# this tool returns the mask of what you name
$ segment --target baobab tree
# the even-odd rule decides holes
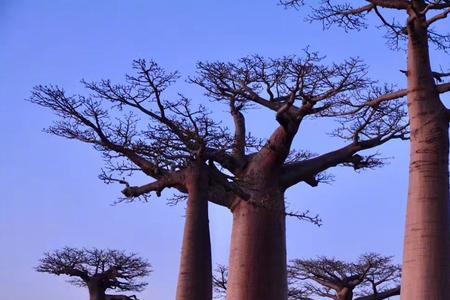
[[[247,200],[235,195],[230,208],[233,214],[233,224],[230,257],[230,272],[227,300],[248,299],[287,299],[286,253],[285,234],[285,209],[284,194],[287,189],[299,183],[304,182],[314,187],[325,178],[323,172],[335,166],[351,166],[355,169],[368,168],[383,164],[373,153],[363,157],[358,152],[381,145],[392,139],[408,139],[407,125],[399,102],[385,102],[375,107],[366,107],[354,113],[354,107],[369,100],[375,101],[392,91],[387,86],[379,87],[366,77],[367,69],[358,59],[350,59],[340,64],[324,65],[319,54],[306,50],[303,57],[286,57],[279,59],[268,59],[258,56],[245,57],[236,63],[198,63],[198,75],[190,80],[205,89],[207,96],[227,104],[235,122],[237,141],[243,141],[246,135],[245,110],[257,106],[273,111],[278,125],[262,147],[253,153],[245,153],[243,143],[240,150],[217,162],[234,175],[234,181],[248,197]],[[331,116],[339,122],[334,134],[348,143],[342,147],[320,155],[302,152],[292,155],[291,145],[303,121],[311,118],[315,122]]]
[[[90,300],[98,300],[119,299],[136,299],[134,295],[129,296],[121,295],[106,295],[105,292],[110,289],[129,292],[133,291],[140,292],[148,284],[139,280],[144,277],[148,276],[151,271],[151,266],[149,262],[139,257],[135,253],[128,254],[123,251],[115,250],[102,250],[94,248],[90,249],[85,248],[81,249],[66,247],[63,249],[45,253],[39,264],[35,269],[39,272],[69,276],[69,282],[77,286],[88,288]]]
[[[333,258],[321,257],[314,259],[296,259],[291,262],[288,267],[288,300],[311,300],[319,297],[320,299],[327,298],[338,300],[379,300],[386,299],[393,296],[400,295],[400,288],[401,266],[392,263],[392,258],[373,253],[369,253],[360,256],[357,262],[347,262]],[[213,284],[216,298],[225,299],[228,283],[228,269],[222,265],[218,265],[213,275]]]
[[[399,96],[407,96],[410,127],[411,133],[409,186],[404,248],[402,287],[402,299],[450,299],[450,264],[446,263],[450,252],[448,173],[449,140],[448,133],[449,111],[440,98],[440,94],[450,91],[450,83],[436,84],[435,80],[440,82],[450,73],[440,73],[432,70],[429,48],[429,44],[434,44],[438,50],[450,50],[450,34],[441,31],[443,27],[438,27],[439,23],[445,21],[450,13],[450,0],[402,0],[398,1],[386,0],[364,0],[359,7],[343,1],[326,0],[313,10],[308,19],[321,21],[326,29],[335,24],[348,30],[358,30],[367,27],[366,18],[370,15],[375,16],[387,31],[386,36],[391,47],[398,48],[402,45],[403,41],[407,41],[407,70],[403,71],[407,77],[407,88],[381,100],[388,101]],[[305,0],[281,0],[282,4],[289,7],[302,6]],[[385,14],[389,9],[388,13],[401,15],[405,22],[390,21]],[[370,102],[366,105],[378,105],[378,102]]]
[[[314,259],[299,259],[293,260],[289,267],[288,273],[290,278],[310,297],[328,298],[338,300],[379,300],[386,299],[393,296],[400,295],[401,266],[392,263],[392,257],[382,256],[378,254],[369,253],[360,256],[357,262],[347,262],[333,258],[321,257]]]
[[[287,214],[314,222],[318,219],[302,213],[285,213],[284,191],[302,181],[314,186],[327,177],[322,172],[338,165],[351,166],[356,169],[375,167],[383,162],[372,154],[363,157],[358,152],[379,146],[390,140],[407,138],[407,126],[400,103],[388,102],[349,113],[358,103],[377,99],[392,91],[386,87],[378,87],[366,77],[367,67],[355,58],[339,64],[325,65],[317,53],[306,51],[304,57],[286,57],[279,59],[268,59],[257,56],[243,58],[236,63],[198,63],[198,74],[189,80],[204,89],[208,97],[226,103],[235,127],[233,134],[209,118],[204,107],[193,111],[186,97],[168,101],[165,91],[176,79],[176,73],[166,73],[155,62],[136,61],[134,65],[137,75],[127,75],[126,84],[113,84],[107,80],[96,83],[83,82],[93,96],[67,96],[63,89],[53,86],[38,86],[34,90],[30,101],[54,111],[62,119],[47,130],[53,134],[91,144],[105,156],[108,172],[125,172],[140,171],[157,181],[137,187],[110,174],[103,174],[102,178],[108,182],[115,181],[126,184],[123,194],[128,198],[144,197],[152,191],[159,195],[163,189],[171,187],[188,194],[188,208],[182,254],[177,299],[208,299],[211,295],[211,276],[208,221],[206,201],[189,200],[200,197],[230,209],[233,214],[229,299],[287,299],[285,220]],[[316,120],[328,117],[338,120],[335,135],[347,141],[346,145],[321,155],[290,149],[302,121],[309,118]],[[279,124],[269,138],[261,142],[246,131],[245,110],[259,105],[274,112],[274,118]],[[136,110],[150,121],[148,127],[140,128],[133,114],[125,118],[114,123],[113,110]],[[193,178],[202,178],[199,184],[187,184]],[[190,214],[189,203],[198,203],[194,211]]]
[[[177,72],[166,72],[153,61],[137,60],[132,64],[135,74],[126,76],[126,84],[114,84],[107,80],[96,82],[82,82],[91,93],[91,96],[68,96],[63,89],[56,86],[36,86],[30,101],[47,108],[55,112],[61,119],[47,130],[51,134],[92,144],[105,158],[106,166],[100,177],[107,183],[118,182],[126,186],[122,193],[129,199],[142,198],[147,199],[153,191],[159,196],[165,188],[173,187],[188,195],[187,206],[177,291],[177,299],[211,299],[212,290],[211,279],[211,263],[210,240],[208,220],[208,200],[222,205],[226,195],[235,189],[213,164],[206,165],[207,155],[214,155],[232,148],[232,139],[225,130],[208,117],[208,113],[204,107],[193,109],[186,96],[168,100],[165,96],[165,91],[178,77]],[[141,172],[156,180],[141,186],[131,186],[122,176],[130,176],[137,171]],[[133,111],[142,115],[149,121],[145,124],[139,123],[139,118]]]

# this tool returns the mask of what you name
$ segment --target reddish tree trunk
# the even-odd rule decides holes
[[[188,197],[186,213],[179,274],[176,297],[177,300],[212,300],[212,276],[211,253],[208,213],[208,205],[207,192],[208,180],[206,171],[200,162],[195,162],[189,169],[186,178],[186,185],[188,192]]]
[[[256,299],[260,300],[287,299],[286,257],[285,234],[285,221],[284,210],[263,208],[255,206],[247,202],[240,201],[233,210],[233,223],[230,259],[230,275],[228,283],[228,300],[242,300],[246,299],[251,300]],[[280,205],[285,202],[281,193],[277,199]],[[267,195],[257,201],[264,200],[275,201]]]
[[[94,283],[95,284],[90,283],[92,284],[88,284],[89,295],[89,299],[92,300],[105,300],[105,289],[101,287]]]
[[[286,251],[284,193],[278,188],[278,171],[275,166],[273,158],[262,153],[258,157],[251,162],[245,173],[241,176],[249,185],[250,199],[246,201],[236,199],[236,205],[232,208],[233,216],[233,223],[230,256],[230,265],[227,300],[283,300],[287,298]]]
[[[410,174],[402,277],[401,298],[407,300],[418,299],[442,300],[450,299],[450,274],[449,239],[448,160],[449,143],[448,132],[448,120],[446,110],[441,102],[433,80],[429,59],[427,30],[423,19],[417,18],[409,27],[408,62],[408,103],[411,133]]]
[[[243,172],[238,176],[244,183],[246,192],[250,195],[250,199],[244,201],[237,198],[232,208],[233,216],[233,223],[229,265],[230,263],[227,300],[287,300],[287,271],[284,191],[280,186],[280,170],[288,154],[294,136],[298,129],[298,123],[281,126],[275,130],[265,147],[255,156],[251,160]]]

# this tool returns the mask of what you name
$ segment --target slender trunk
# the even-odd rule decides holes
[[[411,134],[409,186],[405,238],[401,293],[401,299],[408,300],[445,300],[450,299],[449,239],[448,160],[449,149],[448,122],[445,108],[441,102],[432,77],[429,58],[427,29],[423,19],[418,18],[409,25],[408,64],[408,104]]]
[[[206,171],[200,162],[194,162],[190,168],[186,178],[186,185],[188,192],[188,197],[186,213],[179,274],[176,297],[177,300],[212,300],[212,275],[211,252],[208,213],[208,205],[207,192],[208,180]]]
[[[105,300],[105,289],[98,286],[99,285],[93,284],[88,284],[89,295],[89,299],[92,300]]]

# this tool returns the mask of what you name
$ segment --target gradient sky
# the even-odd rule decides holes
[[[154,271],[148,279],[148,289],[139,296],[146,300],[167,300],[174,299],[183,222],[184,204],[172,207],[166,205],[165,196],[143,203],[111,205],[120,194],[121,186],[103,184],[97,177],[102,164],[101,156],[89,146],[48,135],[41,131],[55,119],[51,113],[25,101],[34,85],[52,83],[62,86],[70,93],[83,93],[79,79],[95,80],[106,77],[119,82],[130,69],[131,60],[137,58],[153,58],[168,70],[179,70],[184,77],[194,73],[196,61],[204,60],[233,60],[252,53],[275,57],[300,53],[307,46],[326,55],[329,62],[338,62],[350,56],[359,56],[369,65],[371,78],[403,86],[405,80],[399,72],[405,65],[405,53],[389,51],[382,38],[383,32],[374,28],[349,35],[338,29],[323,32],[320,24],[303,23],[299,12],[283,10],[274,0],[217,1],[212,0],[176,1],[61,0],[47,1],[0,0],[0,126],[1,130],[0,183],[2,193],[0,204],[0,288],[3,300],[35,299],[56,300],[88,299],[86,290],[71,286],[61,278],[33,271],[43,252],[65,246],[111,248],[124,249],[137,252],[152,263]],[[312,188],[302,184],[288,191],[287,200],[292,211],[307,209],[322,216],[324,224],[321,228],[289,219],[287,231],[289,258],[327,255],[350,260],[367,251],[374,251],[393,256],[400,263],[407,191],[408,147],[407,142],[392,142],[379,150],[384,157],[393,157],[385,168],[356,173],[350,169],[332,169],[336,182]],[[210,204],[213,262],[227,264],[232,214],[222,208]],[[342,142],[325,135],[331,124],[309,119],[303,126],[295,142],[296,147],[319,153],[338,147]],[[255,135],[266,137],[276,126],[272,114],[259,110],[250,114],[249,127]],[[226,106],[208,103],[198,88],[180,82],[178,89],[198,101],[207,103],[220,119]],[[434,55],[433,63],[437,66],[444,62],[444,55]]]

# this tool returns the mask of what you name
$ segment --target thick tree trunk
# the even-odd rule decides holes
[[[287,300],[286,252],[284,192],[278,188],[278,171],[274,166],[274,161],[270,156],[261,155],[251,162],[245,173],[241,176],[249,186],[250,199],[246,201],[236,199],[235,205],[232,209],[233,215],[233,223],[230,256],[230,265],[227,300]]]
[[[265,147],[251,159],[244,171],[238,176],[242,181],[246,191],[251,197],[245,201],[236,198],[232,207],[233,223],[229,265],[230,264],[227,293],[227,300],[287,300],[287,271],[284,191],[280,186],[280,170],[288,154],[292,140],[298,128],[298,124],[289,124],[285,127],[281,126],[275,130]]]
[[[407,212],[401,292],[401,300],[445,300],[450,299],[450,282],[449,231],[448,156],[449,152],[448,121],[445,107],[442,105],[432,77],[428,51],[427,32],[422,20],[418,19],[409,25],[408,63],[408,103],[411,133],[409,190]]]
[[[89,299],[92,300],[105,300],[105,289],[102,288],[92,284],[93,285],[88,285],[89,293]]]
[[[228,288],[227,300],[287,300],[286,254],[285,235],[285,223],[284,206],[277,209],[259,207],[245,201],[240,201],[233,210],[233,221]],[[281,193],[277,198],[278,202],[285,203]],[[252,199],[248,200],[258,202],[263,199]],[[266,199],[272,201],[275,199]]]
[[[188,192],[188,197],[181,257],[179,274],[176,297],[177,300],[212,300],[212,276],[211,253],[208,213],[208,204],[207,193],[208,179],[205,167],[199,162],[192,164],[186,177],[186,184]]]

